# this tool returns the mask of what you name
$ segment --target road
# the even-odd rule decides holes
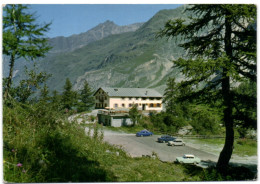
[[[103,137],[105,141],[111,144],[117,145],[121,145],[123,149],[127,152],[133,157],[139,157],[143,155],[152,155],[153,152],[157,153],[158,157],[163,161],[168,161],[172,162],[176,160],[176,157],[182,156],[184,154],[193,154],[198,157],[202,160],[206,160],[217,161],[217,156],[214,155],[189,146],[188,143],[184,146],[168,146],[167,143],[158,143],[156,139],[160,136],[141,137],[137,137],[133,134],[117,134],[115,135],[111,134],[107,134]]]
[[[205,146],[192,143],[192,141],[188,139],[189,140],[184,140],[186,144],[185,146],[168,146],[167,143],[158,143],[157,141],[158,135],[154,135],[150,137],[136,137],[135,134],[129,134],[122,132],[116,132],[108,130],[104,130],[104,140],[110,144],[121,146],[130,156],[135,157],[140,157],[144,155],[150,155],[154,152],[157,154],[160,160],[165,161],[172,162],[176,160],[176,157],[182,156],[184,154],[193,154],[201,159],[203,161],[198,165],[205,168],[211,165],[215,165],[218,159],[221,149],[218,151],[214,149],[205,148]],[[257,156],[248,157],[244,157],[232,156],[230,163],[231,164],[239,166],[244,166],[250,168],[252,171],[257,173]],[[89,131],[87,126],[86,130],[85,128],[86,133]],[[93,130],[91,130],[90,135],[93,135]]]

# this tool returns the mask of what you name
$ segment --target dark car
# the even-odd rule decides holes
[[[176,138],[169,135],[164,135],[158,138],[158,142],[163,143],[163,142],[174,141]]]
[[[147,130],[143,130],[141,131],[136,133],[137,138],[138,137],[147,136],[152,136],[153,134],[153,133]]]

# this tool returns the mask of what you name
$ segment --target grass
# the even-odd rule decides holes
[[[233,154],[237,155],[241,157],[250,156],[256,156],[257,154],[257,143],[255,140],[249,139],[236,139],[234,142],[234,147]],[[223,148],[225,140],[226,139],[220,138],[218,139],[195,139],[193,140],[195,144],[206,144],[210,146],[213,146]]]
[[[239,156],[256,156],[257,154],[257,142],[256,140],[248,139],[237,139],[239,140],[235,140],[234,149],[234,154],[235,154]]]
[[[117,164],[113,164],[111,168],[111,169],[115,174],[116,172],[116,176],[120,182],[141,182],[139,181],[146,182],[150,182],[155,181],[159,182],[168,181],[199,181],[201,180],[200,176],[190,176],[184,171],[183,166],[175,164],[169,163],[164,163],[158,160],[159,159],[143,158],[133,158],[131,159],[125,160],[124,162],[120,162]]]

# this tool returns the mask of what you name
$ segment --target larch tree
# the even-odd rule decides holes
[[[180,83],[180,87],[193,89],[192,91],[185,95],[180,99],[196,99],[197,102],[202,103],[213,104],[218,101],[218,108],[222,110],[224,123],[226,131],[225,142],[223,149],[220,154],[217,164],[218,170],[225,170],[227,167],[232,154],[234,141],[234,118],[231,111],[234,109],[233,84],[239,83],[246,80],[256,81],[256,6],[249,4],[216,4],[212,5],[191,5],[187,6],[185,11],[191,14],[188,21],[180,18],[173,20],[169,20],[158,34],[158,36],[173,38],[180,41],[179,46],[186,50],[186,55],[174,61],[174,66],[180,68],[186,79]]]
[[[15,61],[20,58],[24,58],[27,60],[33,60],[40,57],[44,57],[46,53],[52,48],[48,46],[48,39],[43,34],[49,30],[50,23],[48,24],[39,25],[36,20],[35,15],[28,12],[28,6],[20,4],[8,4],[2,9],[4,10],[3,15],[3,54],[10,57],[9,67],[10,67],[9,71],[9,75],[7,79],[7,85],[5,86],[5,90],[4,97],[7,97],[12,84],[13,72]]]

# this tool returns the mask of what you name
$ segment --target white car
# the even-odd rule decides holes
[[[194,163],[192,164],[197,164],[201,162],[200,158],[193,156],[195,155],[190,154],[187,154],[183,155],[183,157],[177,157],[176,160],[177,163],[182,163],[180,164],[185,163],[190,164]]]
[[[185,142],[182,141],[182,139],[175,139],[174,141],[170,141],[168,142],[168,146],[185,146]]]

